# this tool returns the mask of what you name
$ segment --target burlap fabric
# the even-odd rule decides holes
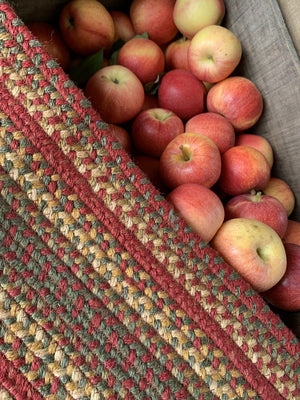
[[[262,299],[205,243],[178,217],[106,130],[106,125],[77,88],[43,49],[9,5],[1,3],[0,11],[0,244],[0,398],[21,400],[118,399],[196,399],[209,400],[241,399],[300,399],[299,372],[299,341]]]
[[[281,10],[286,24],[297,52],[300,56],[300,26],[299,22],[300,18],[300,6],[299,1],[295,0],[278,0],[279,5]]]

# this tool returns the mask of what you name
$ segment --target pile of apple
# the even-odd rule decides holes
[[[57,28],[41,22],[27,25],[82,89],[120,143],[175,209],[200,236],[219,252],[221,256],[273,305],[284,310],[300,311],[300,222],[290,219],[295,205],[295,197],[287,182],[271,175],[274,161],[271,144],[263,137],[252,133],[251,129],[261,117],[263,110],[263,97],[253,81],[234,73],[242,58],[242,46],[236,35],[222,24],[225,13],[224,0],[132,0],[127,13],[120,10],[109,10],[97,0],[71,0],[62,8]]]

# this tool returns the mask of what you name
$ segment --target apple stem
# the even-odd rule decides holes
[[[157,110],[159,111],[154,113],[154,117],[158,120],[163,122],[167,120],[167,119],[173,115],[173,112],[171,111],[165,114],[160,112],[162,110]]]
[[[184,160],[185,161],[189,161],[191,157],[191,154],[189,146],[184,145],[180,145],[180,147],[179,147],[182,153]]]
[[[163,119],[164,122],[166,120],[173,115],[173,113],[171,110],[168,114],[167,113]]]
[[[260,202],[261,198],[261,192],[260,191],[256,193],[256,201],[259,202]]]
[[[254,197],[253,201],[258,203],[259,201],[260,203],[261,199],[262,192],[260,191],[256,192],[254,189],[250,191],[250,194]]]

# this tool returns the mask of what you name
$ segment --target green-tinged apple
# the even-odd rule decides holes
[[[167,194],[169,190],[168,189],[162,180],[160,174],[160,163],[159,159],[144,155],[139,154],[134,157],[134,161],[137,166],[142,170],[145,175],[149,180],[160,192],[161,193],[165,195]]]
[[[218,230],[221,226],[224,220],[224,208],[222,203],[218,196],[210,189],[202,185],[190,183],[186,183],[178,186],[169,193],[166,198],[173,206],[175,210],[192,228],[204,241],[209,242],[215,235]]]
[[[181,119],[171,111],[163,108],[152,108],[139,113],[132,123],[131,132],[131,136],[135,147],[140,153],[154,157],[159,158],[170,141],[178,135],[184,132],[184,125]]]
[[[133,71],[143,84],[155,81],[159,74],[163,72],[165,68],[165,57],[161,48],[153,41],[149,39],[141,37],[136,37],[126,42],[120,49],[117,59],[117,64],[122,65]]]
[[[261,292],[266,291],[278,283],[285,273],[287,265],[287,259],[285,249],[282,241],[278,234],[269,226],[261,221],[245,218],[234,218],[224,222],[214,237],[211,242],[212,247],[217,250],[226,263],[232,266],[245,280],[249,282],[256,291]]]
[[[273,149],[269,141],[264,137],[259,135],[248,133],[241,133],[236,136],[235,146],[236,145],[246,145],[255,148],[261,152],[266,158],[271,168],[273,167],[274,159],[273,153]]]
[[[113,135],[115,139],[117,139],[125,151],[129,154],[131,154],[132,147],[131,138],[130,134],[129,133],[125,128],[120,125],[110,124],[108,124],[108,131]]]
[[[220,188],[229,195],[234,196],[240,194],[246,193],[252,190],[260,191],[266,186],[270,178],[271,170],[270,165],[262,153],[252,147],[239,145],[232,147],[222,154],[222,170],[219,182]]]
[[[218,82],[226,78],[231,75],[238,65],[241,59],[242,53],[242,47],[239,39],[231,30],[219,25],[210,25],[203,28],[195,34],[191,41],[188,51],[188,63],[190,71],[200,80],[212,83]]]
[[[288,221],[286,212],[279,200],[271,196],[265,195],[260,192],[252,191],[249,193],[233,196],[225,205],[225,218],[226,220],[234,218],[250,218],[261,221],[268,225],[276,231],[282,239],[287,229]]]
[[[172,189],[184,183],[195,183],[200,184],[210,189],[218,180],[221,172],[221,155],[216,145],[211,139],[204,135],[196,133],[191,133],[185,132],[175,137],[167,146],[163,152],[160,159],[160,173],[163,180],[168,187]]]
[[[68,70],[70,63],[70,53],[69,49],[63,40],[59,31],[56,27],[49,23],[45,22],[28,22],[27,26],[45,48],[51,57],[60,64],[61,67],[66,71]]]
[[[222,22],[226,11],[224,1],[222,0],[176,0],[173,15],[174,22],[178,29],[183,35],[190,39],[201,29],[209,25],[220,25]]]
[[[100,114],[103,120],[109,123],[116,124],[121,124],[135,118],[137,114],[141,111],[144,101],[144,89],[142,84],[135,74],[126,67],[119,65],[109,65],[97,71],[88,81],[85,87],[84,92],[86,96],[91,102],[94,107]]]
[[[289,184],[284,180],[280,178],[276,177],[271,177],[267,184],[263,188],[263,193],[275,197],[282,203],[286,210],[288,216],[290,216],[294,210],[296,199],[293,191]]]
[[[182,37],[169,43],[165,51],[165,57],[166,69],[169,70],[178,69],[189,70],[188,60],[187,55],[189,46],[191,41],[185,37]]]
[[[96,0],[72,0],[67,2],[60,13],[59,20],[59,28],[64,41],[70,49],[79,54],[84,55],[89,55],[103,48],[110,48],[113,42],[115,31],[113,20],[109,12],[103,4]]]
[[[284,243],[291,243],[296,244],[300,246],[300,222],[290,219],[288,219],[287,229],[283,238]]]
[[[296,244],[286,243],[284,245],[287,258],[287,266],[286,271],[284,275],[279,282],[266,292],[260,293],[269,303],[278,308],[287,311],[300,311],[300,246]]]
[[[171,110],[176,114],[184,121],[204,111],[205,103],[206,89],[203,83],[196,78],[191,72],[179,69],[175,69],[165,73],[161,80],[158,90],[158,97],[159,107]]]
[[[114,37],[113,42],[115,42],[120,39],[126,42],[127,41],[131,39],[135,36],[135,32],[132,23],[128,14],[122,11],[118,10],[111,10],[110,13],[114,23],[115,33]]]
[[[142,34],[147,32],[149,38],[160,45],[167,43],[174,39],[178,31],[173,20],[173,12],[175,0],[133,0],[130,6],[129,15],[136,33],[137,34]]]
[[[213,112],[219,113],[228,119],[233,125],[236,131],[242,131],[251,128],[259,119],[263,111],[263,101],[262,94],[254,83],[246,77],[240,76],[231,76],[217,83],[208,91],[207,98],[207,110]]]
[[[142,110],[146,110],[152,108],[159,108],[158,100],[157,96],[153,94],[149,94],[145,93],[144,103],[142,109]]]
[[[205,135],[212,139],[219,149],[220,153],[223,153],[235,145],[235,131],[231,123],[225,118],[219,114],[210,112],[205,112],[198,114],[188,120],[185,125],[185,132],[191,132],[200,133]]]

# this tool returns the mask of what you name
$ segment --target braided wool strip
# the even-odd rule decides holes
[[[0,397],[6,399],[166,399],[300,399],[299,371],[299,343],[296,337],[269,308],[262,298],[177,216],[168,204],[106,130],[106,125],[81,92],[45,51],[8,4],[0,1],[0,105],[0,360],[1,376]]]

